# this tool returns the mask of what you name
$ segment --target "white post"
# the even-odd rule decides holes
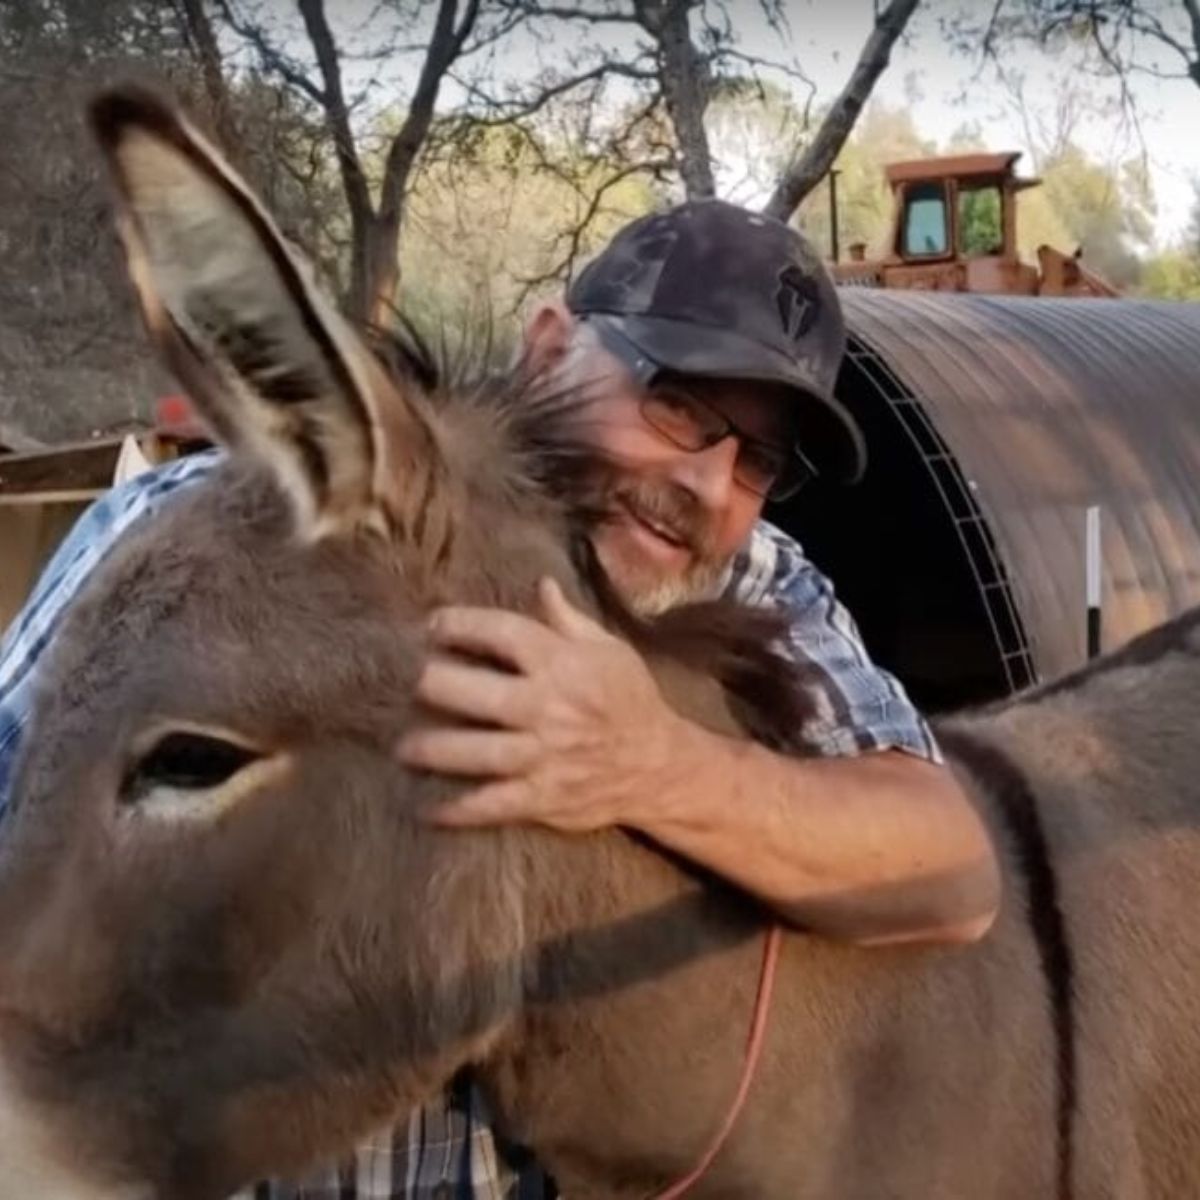
[[[1087,655],[1090,660],[1101,653],[1101,598],[1102,594],[1101,513],[1100,505],[1091,505],[1086,510],[1086,591],[1087,613]]]

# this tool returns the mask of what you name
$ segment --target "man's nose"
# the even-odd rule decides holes
[[[681,455],[672,474],[675,481],[689,490],[709,511],[721,511],[728,505],[736,485],[735,470],[739,449],[737,437],[731,435],[704,449]]]

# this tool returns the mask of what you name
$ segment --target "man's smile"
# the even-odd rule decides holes
[[[685,567],[692,561],[693,551],[687,540],[662,519],[649,514],[641,507],[622,497],[617,504],[616,523],[618,527],[625,529],[641,555],[677,571]]]

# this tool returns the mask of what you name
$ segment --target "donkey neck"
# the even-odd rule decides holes
[[[678,867],[665,856],[628,835],[616,832],[592,837],[535,839],[527,874],[525,1006],[521,1018],[486,1063],[480,1075],[501,1127],[535,1152],[569,1195],[623,1195],[615,1180],[627,1181],[631,1194],[644,1195],[689,1169],[721,1120],[736,1083],[758,977],[761,918],[753,906],[725,888]]]

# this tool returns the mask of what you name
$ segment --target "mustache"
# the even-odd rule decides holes
[[[627,508],[637,517],[661,526],[676,540],[685,546],[699,561],[714,558],[714,541],[709,522],[700,503],[691,492],[679,485],[670,483],[651,483],[644,481],[625,481],[614,489],[613,499]]]

